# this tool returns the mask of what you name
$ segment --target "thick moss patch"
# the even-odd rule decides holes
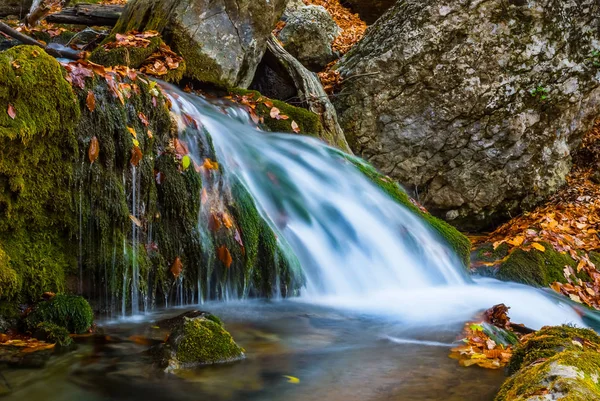
[[[536,400],[536,396],[548,395],[548,399],[557,399],[571,401],[585,401],[595,399],[600,399],[600,354],[598,350],[600,346],[600,338],[594,331],[567,326],[546,327],[534,334],[528,341],[517,348],[510,362],[509,371],[514,374],[504,383],[497,396],[496,401]]]
[[[33,333],[35,338],[45,341],[49,343],[53,343],[61,347],[67,347],[73,344],[73,340],[69,335],[69,331],[65,328],[56,324],[49,322],[43,322],[38,324]]]
[[[299,134],[321,138],[326,133],[320,121],[319,116],[312,112],[303,108],[293,106],[282,101],[266,98],[256,91],[238,88],[228,89],[231,94],[242,96],[252,95],[253,100],[263,99],[274,104],[272,105],[279,109],[281,114],[290,117],[286,120],[282,119],[278,120],[270,117],[270,113],[271,109],[264,105],[262,101],[257,103],[256,112],[258,116],[263,118],[264,122],[263,127],[272,132],[295,133],[291,125],[294,120],[299,126]]]
[[[82,334],[89,330],[93,321],[93,312],[88,302],[80,296],[66,295],[58,294],[48,301],[39,302],[25,319],[26,327],[32,332],[36,330],[41,323],[50,323],[66,329],[70,333]]]
[[[171,366],[186,367],[205,364],[210,364],[228,362],[240,359],[244,357],[244,350],[236,344],[230,333],[226,331],[221,322],[203,317],[192,318],[192,319],[185,317],[182,325],[174,330],[169,339],[168,343],[173,353],[172,356]]]

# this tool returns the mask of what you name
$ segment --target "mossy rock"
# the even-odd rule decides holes
[[[35,331],[41,323],[51,323],[64,328],[70,333],[83,334],[89,330],[93,321],[93,312],[88,302],[82,296],[67,295],[59,294],[49,300],[38,303],[25,319],[25,323],[29,331]]]
[[[597,350],[600,346],[600,337],[594,332],[590,330],[566,326],[547,327],[537,332],[526,342],[517,348],[509,364],[509,372],[514,373],[502,386],[495,400],[500,401],[529,401],[545,399],[557,399],[569,401],[584,401],[600,399],[600,354]]]
[[[167,371],[197,367],[201,365],[223,363],[244,359],[244,350],[236,344],[230,333],[226,331],[221,320],[211,314],[203,313],[199,316],[191,317],[184,316],[180,319],[176,318],[172,321],[177,323],[170,335],[168,340],[163,349],[163,365],[167,365]]]
[[[6,253],[0,247],[0,299],[13,299],[19,292],[21,288],[21,282],[20,278],[17,274],[14,269],[12,269],[9,263],[10,259]]]
[[[566,265],[576,268],[577,263],[569,254],[556,251],[550,243],[540,242],[545,249],[543,252],[537,249],[524,250],[519,248],[513,250],[509,255],[509,248],[506,244],[502,244],[495,251],[492,244],[486,244],[478,248],[473,254],[473,261],[492,263],[497,261],[499,265],[478,269],[477,272],[482,275],[494,277],[504,281],[511,281],[534,286],[545,287],[555,282],[565,283],[566,279],[563,271]],[[581,272],[576,275],[584,281],[590,280],[585,272]]]
[[[362,173],[387,194],[398,203],[402,205],[418,216],[442,238],[456,254],[465,267],[469,267],[470,261],[471,243],[469,239],[450,224],[427,213],[422,210],[414,204],[409,196],[399,184],[388,177],[382,174],[374,167],[362,159],[352,156],[344,154],[340,152],[341,155],[355,165]]]
[[[237,88],[229,89],[230,94],[242,96],[247,96],[252,95],[253,100],[263,99],[272,102],[274,107],[278,108],[282,114],[290,118],[286,120],[282,119],[278,120],[270,117],[270,109],[261,102],[257,102],[256,112],[258,116],[263,118],[264,122],[262,126],[272,132],[291,133],[295,133],[291,125],[294,120],[299,126],[299,134],[322,138],[325,132],[318,115],[304,108],[293,106],[280,100],[270,99],[261,95],[258,91]]]
[[[33,335],[35,338],[46,342],[55,344],[60,347],[70,347],[73,343],[73,339],[69,335],[69,331],[65,328],[51,322],[43,322],[38,324],[33,333]]]

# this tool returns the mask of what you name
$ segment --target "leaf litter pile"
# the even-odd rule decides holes
[[[533,331],[523,326],[511,322],[508,316],[508,307],[503,304],[499,304],[482,313],[477,321],[466,323],[463,330],[462,344],[451,350],[450,357],[458,360],[460,365],[466,367],[475,365],[486,369],[500,369],[507,365],[513,354],[515,346],[526,341]]]
[[[578,264],[575,269],[570,266],[564,266],[565,283],[556,282],[551,284],[551,288],[575,301],[600,310],[600,273],[597,267],[590,259],[589,252],[600,250],[600,177],[598,172],[600,165],[600,119],[591,131],[585,136],[581,147],[575,156],[575,166],[567,180],[567,184],[546,203],[531,211],[509,221],[487,236],[473,240],[475,246],[484,243],[493,243],[494,249],[503,244],[509,245],[509,253],[517,249],[530,250],[534,248],[544,253],[545,249],[539,242],[549,243],[557,252],[569,254]],[[575,275],[584,271],[591,279],[586,282]],[[503,260],[489,263],[489,265],[499,265]]]

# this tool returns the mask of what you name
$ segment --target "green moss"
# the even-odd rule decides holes
[[[257,102],[256,112],[258,116],[263,118],[264,122],[264,127],[273,132],[295,133],[291,126],[292,122],[295,121],[300,129],[299,134],[312,136],[320,138],[324,138],[325,132],[318,115],[308,110],[290,105],[282,101],[266,98],[256,91],[235,88],[228,91],[232,94],[242,96],[252,95],[253,100],[263,99],[272,102],[274,106],[280,110],[281,114],[290,117],[286,120],[282,119],[278,120],[270,117],[270,108],[266,107],[262,102]]]
[[[150,44],[146,47],[117,47],[107,50],[102,45],[97,47],[90,55],[90,61],[106,66],[115,66],[120,65],[127,66],[131,68],[138,68],[143,64],[145,60],[158,50],[163,42],[159,36],[149,38]],[[105,39],[102,43],[104,45],[115,41],[115,35],[113,34]]]
[[[13,299],[19,292],[21,288],[21,281],[15,270],[11,268],[10,263],[10,259],[6,253],[0,247],[0,299]]]
[[[600,338],[594,331],[567,326],[545,328],[535,333],[527,342],[516,349],[509,366],[509,371],[514,374],[504,383],[497,396],[495,401],[507,401],[528,400],[537,395],[549,393],[554,396],[560,393],[560,399],[570,401],[585,401],[600,398],[600,384],[598,377],[600,370],[600,353],[596,350],[600,344]]]
[[[176,332],[171,335],[174,337],[182,336],[181,340],[177,346],[176,355],[177,360],[183,364],[210,364],[231,361],[239,359],[243,356],[244,350],[237,345],[229,333],[225,330],[223,326],[215,321],[204,318],[197,318],[191,319],[185,318],[182,331]]]
[[[79,296],[58,294],[49,300],[38,303],[25,319],[26,326],[30,331],[34,331],[40,323],[52,323],[66,329],[71,333],[81,334],[87,332],[92,325],[93,317],[93,313],[89,304],[83,297]]]
[[[69,335],[69,331],[63,327],[50,322],[42,322],[37,325],[34,332],[34,337],[40,340],[45,341],[49,343],[53,343],[61,347],[67,347],[73,344],[73,340]]]
[[[471,244],[469,239],[455,228],[444,221],[435,217],[430,214],[423,211],[413,203],[409,196],[398,183],[380,173],[370,164],[359,158],[347,155],[340,152],[341,155],[352,163],[370,180],[398,203],[422,218],[430,227],[436,231],[441,238],[443,238],[467,268],[470,263],[470,258]]]
[[[527,251],[521,249],[517,249],[512,252],[506,261],[503,262],[497,270],[496,277],[502,280],[518,282],[530,285],[539,286],[547,286],[554,282],[566,282],[563,271],[565,266],[576,267],[576,263],[568,254],[555,251],[549,243],[540,243],[546,248],[544,252],[534,249]]]

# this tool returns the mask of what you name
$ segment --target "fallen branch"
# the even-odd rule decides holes
[[[19,41],[24,44],[36,46],[40,47],[53,57],[75,60],[82,58],[80,52],[57,44],[53,44],[47,46],[28,36],[12,28],[3,22],[0,22],[0,32],[1,32]]]
[[[330,101],[317,75],[304,67],[300,62],[284,49],[275,36],[272,34],[268,41],[268,55],[274,58],[280,66],[284,68],[293,81],[301,101],[306,104],[310,110],[319,116],[324,128],[329,135],[331,144],[336,146],[347,153],[352,153],[347,142],[343,131],[338,122],[336,110]]]
[[[47,22],[56,23],[93,26],[115,26],[124,9],[124,5],[110,5],[88,4],[79,4],[73,7],[66,8],[56,13],[48,15],[46,18]]]

